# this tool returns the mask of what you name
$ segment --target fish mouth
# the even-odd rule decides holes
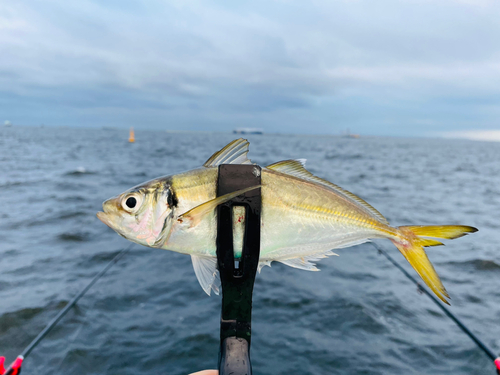
[[[110,213],[109,200],[107,200],[102,204],[102,208],[104,212],[97,212],[96,216],[97,214],[98,219],[112,229],[114,229],[112,223],[112,221]]]
[[[113,229],[112,224],[111,226],[111,221],[107,213],[103,212],[97,212],[97,218],[109,227]]]
[[[107,200],[102,203],[102,211],[96,213],[97,218],[105,224],[112,229],[114,229],[113,221],[114,222],[113,218],[115,217],[116,198],[112,198]]]

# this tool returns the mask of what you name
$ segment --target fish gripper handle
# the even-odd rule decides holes
[[[0,357],[0,375],[18,375],[21,373],[21,369],[24,358],[24,357],[20,355],[16,359],[6,370],[4,366],[5,361],[5,357]]]
[[[219,168],[217,191],[217,197],[254,186],[259,186],[218,206],[217,211],[217,257],[222,289],[222,301],[219,362],[219,375],[252,375],[250,357],[252,296],[255,278],[259,262],[260,248],[261,210],[261,168],[255,165],[229,164],[221,164]],[[233,209],[236,205],[245,207],[245,226],[241,258],[235,260],[233,245]]]

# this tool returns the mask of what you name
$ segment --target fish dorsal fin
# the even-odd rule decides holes
[[[212,289],[217,296],[219,293],[220,281],[219,272],[217,268],[217,258],[200,256],[195,255],[191,255],[194,270],[198,280],[201,286],[206,293],[210,296]]]
[[[240,138],[233,141],[228,144],[223,148],[212,155],[204,164],[205,167],[215,167],[221,164],[254,164],[247,158],[247,154],[249,150],[249,142],[245,139]]]
[[[294,160],[286,160],[271,164],[265,168],[271,169],[285,174],[293,175],[293,176],[308,180],[315,177],[312,173],[305,169],[306,159],[298,159]]]
[[[385,224],[389,224],[383,215],[373,207],[365,201],[352,193],[330,182],[320,178],[314,175],[305,169],[305,159],[298,159],[296,160],[288,160],[277,162],[266,167],[266,168],[294,176],[299,178],[317,183],[326,187],[342,195],[346,198],[362,206],[366,212],[370,214]]]

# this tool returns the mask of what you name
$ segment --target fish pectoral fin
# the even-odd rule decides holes
[[[199,283],[204,291],[210,296],[212,289],[217,296],[219,293],[220,281],[219,272],[217,268],[217,258],[193,255],[191,255],[194,270]]]
[[[250,191],[257,189],[261,187],[261,185],[257,185],[250,187],[220,196],[195,207],[188,211],[178,216],[177,220],[181,222],[185,220],[190,220],[190,227],[196,226],[201,220],[205,215],[213,211],[217,206],[226,202],[238,196]]]
[[[228,144],[223,148],[212,155],[204,164],[205,167],[215,167],[221,164],[254,164],[247,158],[247,154],[249,150],[249,142],[245,139],[240,138],[233,141]]]
[[[339,255],[329,250],[328,251],[315,254],[307,256],[283,260],[277,260],[286,265],[291,267],[309,271],[320,271],[316,266],[315,262],[333,255],[337,256]]]

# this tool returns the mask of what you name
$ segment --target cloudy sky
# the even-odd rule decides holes
[[[13,124],[36,125],[100,126],[224,131],[239,127],[259,127],[268,132],[338,134],[347,129],[354,133],[377,135],[412,136],[441,135],[500,139],[500,0],[406,0],[242,1],[140,0],[74,1],[60,0],[0,1],[0,121],[10,120]]]

